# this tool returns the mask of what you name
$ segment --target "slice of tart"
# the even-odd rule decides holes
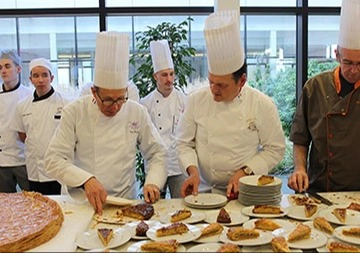
[[[308,218],[309,218],[314,215],[317,211],[318,210],[318,206],[316,204],[312,204],[306,203],[304,206],[305,217]]]
[[[327,249],[328,248],[330,252],[360,252],[360,249],[354,246],[344,243],[336,241],[333,241],[327,245]]]
[[[141,251],[152,252],[176,252],[179,245],[178,241],[174,239],[170,240],[158,241],[150,241],[145,243],[141,245]]]
[[[288,242],[291,242],[298,241],[310,238],[311,232],[311,228],[308,226],[301,223],[299,223],[295,229],[289,234],[288,238]]]
[[[108,246],[109,243],[114,236],[114,233],[112,228],[98,228],[97,230],[97,234],[99,238],[104,246]]]
[[[204,227],[201,231],[201,237],[208,237],[213,236],[219,234],[221,234],[224,228],[221,224],[217,223],[212,223]]]
[[[146,232],[148,231],[149,227],[149,225],[142,220],[137,224],[137,225],[135,229],[135,235],[138,236],[146,236]]]
[[[348,209],[350,209],[355,211],[359,211],[360,213],[360,204],[355,202],[351,202],[347,208]]]
[[[148,220],[153,216],[154,212],[154,207],[150,204],[145,203],[141,203],[136,205],[131,206],[127,206],[122,209],[122,213],[124,216],[140,220]]]
[[[360,238],[360,227],[354,227],[347,229],[343,229],[342,232],[342,234],[346,236],[350,236]]]
[[[217,217],[216,221],[219,223],[231,223],[231,218],[229,214],[226,210],[225,208],[221,208]]]
[[[177,222],[170,225],[163,227],[160,228],[156,230],[156,235],[157,237],[161,237],[170,235],[183,234],[188,232],[189,230],[189,229],[185,224],[180,222]]]
[[[267,185],[273,183],[275,180],[274,176],[266,175],[262,175],[258,178],[257,183],[260,187],[261,186]]]
[[[226,234],[229,239],[233,241],[243,240],[250,239],[258,238],[260,236],[259,232],[255,229],[248,229],[241,227],[232,227],[234,228],[229,228],[229,229]]]
[[[216,252],[219,253],[231,253],[240,252],[240,250],[238,246],[234,244],[230,243],[226,243],[222,245],[221,245]]]
[[[313,226],[319,230],[329,234],[332,235],[334,231],[333,227],[331,225],[326,219],[325,217],[315,217],[313,221]]]
[[[278,253],[279,252],[285,252],[287,253],[292,251],[290,249],[285,238],[281,236],[279,237],[274,237],[271,241],[271,246],[274,252]]]
[[[282,214],[283,212],[279,206],[265,205],[255,205],[252,211],[253,213],[260,214]]]
[[[340,222],[345,223],[346,219],[346,210],[348,209],[344,208],[335,208],[334,210],[333,208],[332,214],[334,214],[334,215]]]
[[[271,231],[275,231],[274,230],[282,227],[277,223],[270,219],[262,218],[263,219],[259,219],[254,222],[255,226],[255,228],[263,230]]]
[[[191,217],[192,213],[190,210],[187,209],[177,210],[174,214],[172,214],[170,218],[170,222],[176,222],[184,220],[190,217]]]

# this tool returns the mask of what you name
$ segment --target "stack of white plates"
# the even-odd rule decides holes
[[[221,207],[226,205],[227,204],[227,200],[226,196],[210,193],[200,193],[196,196],[192,195],[186,196],[184,199],[185,205],[192,208],[209,209],[211,209]]]
[[[257,205],[278,205],[281,201],[282,195],[281,190],[282,184],[282,180],[278,178],[274,177],[274,182],[266,185],[260,186],[258,184],[258,178],[262,175],[253,175],[251,176],[247,176],[240,178],[239,183],[239,192],[238,199],[240,203],[246,206]]]

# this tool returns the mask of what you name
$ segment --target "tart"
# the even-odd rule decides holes
[[[360,227],[352,227],[354,228],[347,229],[343,229],[342,232],[343,235],[355,237],[360,238]]]
[[[281,228],[281,226],[275,222],[270,219],[262,218],[264,219],[259,219],[254,222],[255,226],[255,228],[263,230],[272,231],[274,231],[276,229]]]
[[[259,232],[255,229],[248,229],[241,227],[236,227],[232,228],[229,228],[229,229],[226,234],[229,239],[233,241],[258,238],[260,236]]]
[[[355,202],[351,202],[347,208],[348,209],[350,209],[355,211],[359,211],[360,213],[360,204]]]
[[[315,214],[318,209],[318,206],[316,204],[312,204],[306,203],[304,206],[305,217],[308,218],[309,218]]]
[[[334,215],[340,222],[345,223],[346,219],[346,208],[335,208],[334,210],[333,208],[332,214],[334,214]]]
[[[217,217],[217,220],[215,220],[219,223],[231,223],[231,218],[229,214],[226,210],[225,208],[221,208]]]
[[[283,212],[279,206],[263,205],[255,205],[252,211],[253,213],[262,214],[282,214]]]
[[[360,252],[360,249],[356,247],[345,243],[334,241],[330,243],[327,246],[330,252]]]
[[[238,246],[234,244],[230,243],[226,243],[222,245],[221,245],[216,252],[219,253],[225,253],[240,252],[240,250]]]
[[[208,237],[213,236],[219,234],[221,234],[223,230],[224,229],[222,225],[218,223],[212,223],[208,225],[201,230],[201,237]]]
[[[289,234],[288,238],[288,242],[298,241],[310,238],[311,230],[312,229],[308,226],[301,223],[299,223],[295,229]]]
[[[158,241],[150,241],[143,244],[140,247],[142,251],[153,252],[176,252],[179,245],[178,241],[174,239],[170,240]]]
[[[149,225],[142,220],[137,224],[137,225],[135,229],[135,235],[138,236],[146,236],[146,232],[148,231],[149,227]]]
[[[111,240],[114,236],[114,233],[112,228],[98,228],[97,230],[97,234],[99,238],[104,246],[107,246]]]
[[[334,230],[330,223],[325,219],[327,218],[321,217],[315,217],[313,221],[313,226],[319,230],[327,233],[331,235],[332,235]]]
[[[150,204],[145,203],[141,203],[136,205],[131,206],[127,206],[122,209],[122,215],[128,217],[140,220],[148,220],[153,216],[154,212],[154,207]]]
[[[271,241],[271,246],[274,252],[291,252],[290,248],[289,247],[285,238],[281,236],[279,237],[274,237]]]
[[[257,183],[260,187],[261,186],[267,185],[273,183],[275,181],[274,176],[266,175],[262,175],[258,178]]]
[[[189,229],[185,224],[180,222],[177,222],[170,225],[163,227],[160,228],[156,230],[156,235],[157,237],[161,237],[170,235],[181,234],[185,233],[189,231]]]
[[[307,203],[314,203],[314,200],[304,195],[305,196],[291,196],[292,201],[297,205],[305,205]]]
[[[171,214],[170,221],[172,222],[176,222],[184,220],[190,217],[191,217],[192,213],[190,210],[186,209],[181,209],[183,210],[179,210],[172,215]]]

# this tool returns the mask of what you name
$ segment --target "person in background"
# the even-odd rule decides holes
[[[30,95],[18,103],[14,117],[12,128],[19,133],[20,138],[25,144],[25,151],[27,172],[31,191],[39,192],[45,195],[56,195],[61,193],[61,184],[48,175],[45,171],[44,159],[46,150],[53,135],[59,123],[63,107],[71,101],[71,98],[54,90],[51,84],[54,78],[52,66],[48,59],[40,58],[35,58],[29,64],[30,80],[35,88],[33,95]]]
[[[91,89],[93,97],[89,96],[83,96],[64,108],[60,123],[47,151],[45,160],[47,172],[66,186],[69,194],[73,196],[85,191],[86,197],[97,213],[101,214],[108,195],[129,198],[136,198],[137,193],[136,184],[136,154],[138,146],[146,163],[146,177],[143,192],[146,203],[153,203],[160,198],[160,192],[166,180],[167,173],[165,165],[166,147],[150,118],[145,107],[134,101],[128,99],[129,45],[129,36],[118,32],[101,32],[97,34],[95,54],[95,68],[94,85]]]
[[[302,192],[306,190],[325,192],[330,191],[360,191],[360,161],[357,157],[360,149],[360,34],[360,0],[342,0],[339,36],[336,52],[336,59],[340,64],[334,70],[322,72],[308,80],[303,89],[296,111],[291,128],[290,139],[293,143],[294,170],[288,181],[288,186],[298,192]]]
[[[205,36],[209,72],[208,76],[210,87],[204,87],[192,92],[188,98],[188,104],[179,122],[177,136],[177,151],[181,166],[184,171],[188,176],[181,189],[182,196],[210,191],[223,194],[232,200],[239,192],[238,186],[240,177],[253,174],[266,174],[283,159],[285,147],[285,140],[284,135],[276,106],[271,98],[246,84],[246,66],[244,53],[241,45],[239,25],[239,11],[228,11],[214,12],[206,19],[204,32]]]
[[[167,146],[167,161],[168,177],[162,193],[162,197],[165,198],[167,187],[169,187],[169,191],[172,198],[181,198],[181,187],[185,179],[185,177],[179,166],[178,160],[175,147],[176,146],[175,133],[178,121],[185,108],[186,102],[186,95],[182,92],[174,88],[174,83],[175,75],[173,62],[168,42],[167,40],[161,40],[159,41],[150,41],[150,49],[154,72],[153,76],[156,81],[156,89],[140,100],[140,103],[144,105],[148,110],[152,121],[156,127]]]
[[[31,89],[21,84],[19,79],[19,75],[22,69],[21,64],[21,59],[15,51],[9,50],[4,50],[0,52],[0,75],[3,82],[0,88],[0,169],[0,192],[5,192],[9,193],[17,191],[16,187],[17,185],[23,190],[29,190],[29,185],[25,162],[24,145],[21,141],[17,132],[11,128],[11,122],[16,108],[16,104],[23,98],[32,93]]]

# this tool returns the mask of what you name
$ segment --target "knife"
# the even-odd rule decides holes
[[[318,200],[322,203],[329,206],[332,205],[333,205],[333,203],[327,199],[317,193],[316,192],[307,190],[306,192],[310,197]]]

